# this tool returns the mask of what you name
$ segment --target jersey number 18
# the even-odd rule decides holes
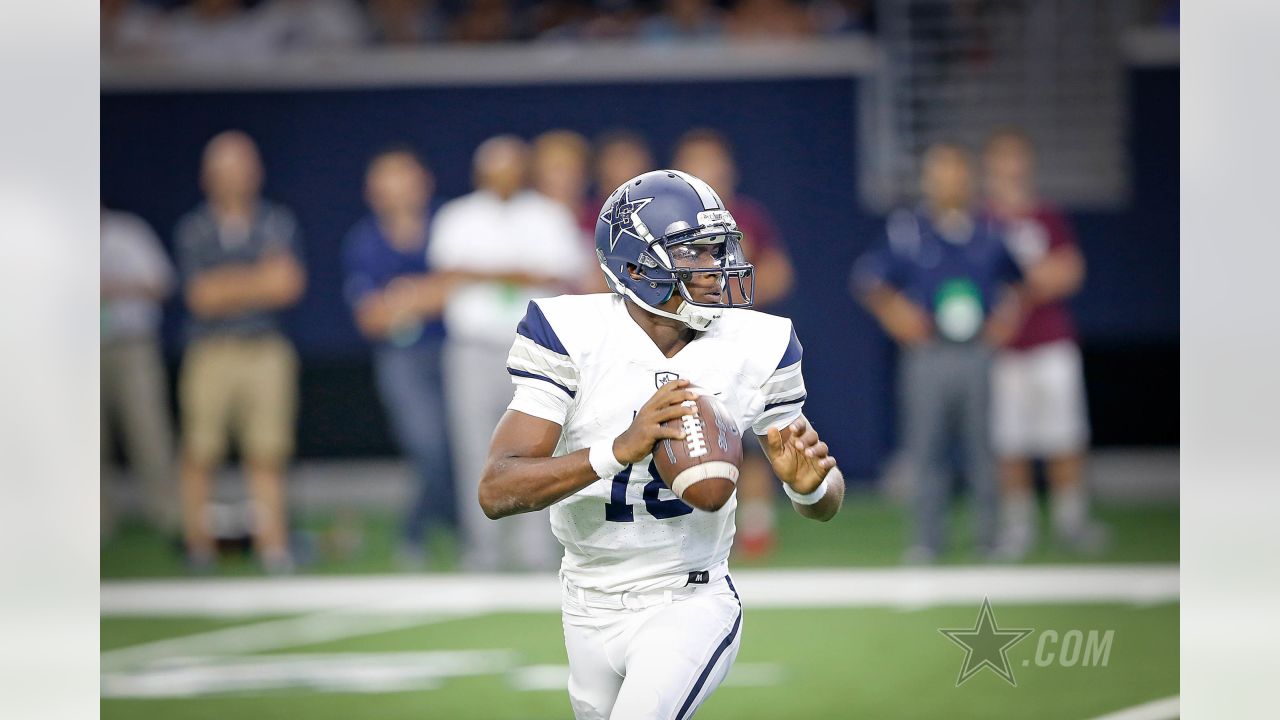
[[[658,500],[658,491],[666,485],[660,478],[656,466],[651,460],[649,464],[649,472],[653,479],[644,486],[643,497],[646,509],[655,519],[668,519],[692,513],[693,508],[678,498],[670,500]],[[634,465],[628,465],[613,478],[610,499],[605,505],[606,522],[634,522],[634,507],[626,503],[626,493]]]

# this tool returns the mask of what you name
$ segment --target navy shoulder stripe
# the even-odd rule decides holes
[[[787,405],[804,403],[807,399],[807,394],[804,394],[796,398],[770,403],[766,405],[762,412],[766,412],[775,408]]]
[[[562,384],[543,375],[508,367],[507,371],[510,375],[544,381],[560,389],[572,398],[576,397],[576,392]]]
[[[531,300],[528,305],[526,314],[518,326],[517,333],[531,340],[535,343],[551,351],[564,355],[568,355],[567,351],[546,318],[541,309],[536,302]]]
[[[792,365],[801,360],[803,352],[802,346],[792,326],[789,342],[785,351],[777,366],[778,369]]]

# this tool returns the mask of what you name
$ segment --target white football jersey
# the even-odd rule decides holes
[[[642,405],[667,381],[682,377],[717,395],[737,421],[745,442],[756,442],[745,431],[763,434],[771,427],[782,428],[800,416],[806,394],[801,372],[801,348],[788,319],[744,309],[730,309],[672,358],[666,358],[640,326],[628,315],[623,297],[606,293],[531,300],[507,362],[516,390],[510,408],[563,426],[555,457],[611,441],[625,431]],[[561,571],[576,586],[608,592],[638,591],[685,586],[692,571],[713,571],[726,561],[733,541],[736,497],[716,512],[697,511],[677,498],[658,475],[649,456],[613,477],[603,478],[550,507],[553,532],[565,548]]]

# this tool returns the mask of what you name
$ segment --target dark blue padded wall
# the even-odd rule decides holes
[[[106,94],[102,99],[102,193],[105,204],[141,213],[168,241],[177,218],[200,199],[196,179],[200,149],[212,134],[230,127],[242,128],[259,140],[268,169],[266,194],[295,208],[304,228],[310,287],[304,302],[290,314],[288,327],[308,366],[328,368],[362,362],[367,352],[342,301],[338,246],[345,231],[363,211],[360,188],[364,163],[370,154],[389,143],[410,142],[431,160],[443,198],[468,192],[470,152],[484,138],[507,131],[527,137],[563,126],[589,135],[624,126],[651,138],[660,163],[666,161],[676,137],[691,126],[713,126],[725,132],[736,146],[742,178],[741,191],[763,201],[775,215],[794,257],[800,282],[786,307],[803,342],[810,395],[808,411],[854,476],[873,476],[892,443],[892,349],[847,293],[847,275],[855,256],[880,237],[882,220],[859,206],[855,184],[856,82],[825,79],[793,81],[439,88],[285,92]],[[1161,217],[1168,190],[1138,188],[1133,211],[1083,217],[1087,248],[1099,288],[1078,303],[1087,337],[1177,339],[1176,141],[1170,159],[1157,151],[1147,158],[1139,144],[1140,183],[1174,176],[1172,216]],[[368,407],[367,383],[353,383],[346,393],[330,385],[308,393],[305,380],[300,443],[304,454],[330,454],[361,450],[342,443],[342,405]],[[174,302],[166,319],[166,339],[176,355],[181,308]],[[1160,104],[1170,88],[1145,89]],[[1177,73],[1171,88],[1175,141]],[[1135,97],[1142,100],[1145,84],[1138,82]],[[1115,290],[1114,278],[1128,279]]]

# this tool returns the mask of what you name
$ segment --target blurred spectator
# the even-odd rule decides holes
[[[368,8],[375,41],[383,44],[396,45],[407,45],[438,41],[446,37],[448,22],[435,0],[369,0]]]
[[[873,9],[871,0],[814,0],[808,7],[808,15],[816,32],[825,35],[833,35],[858,32],[868,32],[872,30],[874,23]]]
[[[629,0],[601,0],[593,4],[593,14],[581,28],[579,37],[595,40],[629,38],[635,35],[644,16],[644,11],[640,3]]]
[[[276,38],[272,27],[261,12],[249,12],[241,0],[194,0],[190,4],[170,12],[164,23],[161,43],[164,53],[195,65],[223,65],[266,60],[276,52]]]
[[[426,564],[424,541],[432,524],[455,525],[454,496],[451,484],[441,370],[441,353],[444,331],[440,318],[447,292],[444,278],[429,271],[426,260],[434,181],[431,174],[410,149],[392,149],[372,158],[366,174],[365,196],[371,212],[351,229],[344,240],[345,294],[353,308],[360,332],[374,344],[374,368],[379,394],[401,451],[411,460],[414,473],[414,499],[404,522],[399,559],[404,566],[418,568]]]
[[[204,149],[201,180],[207,200],[182,218],[176,230],[176,247],[190,316],[187,326],[188,341],[179,388],[183,433],[182,497],[187,549],[193,569],[204,569],[214,561],[214,541],[206,514],[212,474],[225,459],[232,432],[245,465],[253,510],[255,545],[264,566],[269,572],[287,572],[293,567],[287,544],[284,475],[294,444],[298,363],[292,344],[280,331],[280,311],[297,302],[305,289],[297,221],[288,209],[260,198],[263,170],[256,145],[244,132],[228,131],[215,136]]]
[[[718,36],[723,30],[722,11],[710,0],[663,0],[662,11],[648,18],[641,24],[640,35],[647,40],[662,41]]]
[[[370,34],[365,14],[352,0],[270,0],[256,11],[261,14],[261,21],[269,28],[274,48],[279,51],[308,51],[350,48],[364,43]]]
[[[113,430],[118,428],[128,461],[140,485],[147,515],[154,526],[167,533],[178,531],[173,431],[169,411],[167,379],[158,336],[162,301],[174,291],[174,270],[152,229],[137,215],[104,209],[101,213],[100,280],[101,305],[100,400],[102,467],[102,530],[107,535],[114,524],[112,453]]]
[[[567,130],[552,130],[539,135],[533,142],[532,176],[534,189],[557,202],[572,214],[580,230],[578,238],[586,255],[594,256],[594,232],[600,209],[589,195],[590,144],[578,133]],[[594,263],[589,263],[577,286],[580,292],[606,292],[608,288]]]
[[[540,0],[527,4],[507,0],[362,0],[202,0],[151,2],[136,0],[101,0],[103,54],[160,54],[200,64],[223,65],[266,61],[281,53],[352,48],[369,43],[405,46],[442,42],[483,43],[531,40],[590,40],[636,38],[657,42],[726,36],[737,38],[790,38],[871,30],[875,23],[870,0],[739,0],[735,3],[720,3],[713,0],[663,0],[656,12],[650,0]]]
[[[1081,479],[1089,434],[1081,355],[1075,340],[1074,324],[1065,302],[1084,282],[1085,264],[1064,216],[1040,202],[1035,192],[1035,152],[1027,136],[1006,130],[990,138],[984,155],[988,209],[1003,226],[1006,245],[1025,276],[1027,309],[1022,325],[1010,343],[997,354],[993,372],[993,441],[999,462],[1003,497],[1000,553],[1005,559],[1019,560],[1034,548],[1037,532],[1032,460],[1043,459],[1051,490],[1051,516],[1057,541],[1078,552],[1101,551],[1106,532],[1088,518],[1086,490]]]
[[[935,144],[924,155],[921,185],[924,201],[915,211],[897,211],[889,219],[887,244],[864,255],[854,268],[853,289],[893,339],[901,345],[899,384],[904,448],[915,475],[915,539],[905,558],[910,562],[932,562],[943,549],[952,439],[960,438],[973,501],[977,549],[986,557],[995,553],[998,500],[995,471],[989,440],[989,383],[992,347],[1006,342],[1018,327],[1018,292],[1009,290],[1021,277],[995,226],[973,215],[973,182],[969,154],[957,145]]]
[[[510,0],[467,0],[464,9],[451,23],[448,35],[450,41],[464,43],[484,43],[514,40],[520,37]]]
[[[576,224],[566,209],[528,188],[529,150],[524,142],[510,135],[488,139],[476,149],[473,168],[476,191],[442,206],[432,226],[427,262],[436,270],[452,272],[462,283],[449,295],[444,316],[447,333],[444,362],[447,401],[460,515],[465,541],[464,565],[470,570],[497,570],[505,559],[524,569],[549,569],[555,566],[557,546],[550,533],[547,510],[491,521],[483,513],[477,500],[479,482],[493,431],[510,401],[505,364],[514,334],[530,299],[557,294],[582,276],[586,263]]]
[[[595,225],[605,200],[614,190],[635,176],[656,168],[649,146],[641,136],[628,130],[612,130],[597,139],[595,146],[595,172],[596,196],[587,203],[594,211],[590,218],[589,237],[594,245]],[[609,289],[593,252],[591,252],[591,267],[587,272],[588,279],[584,287],[584,292],[605,292]]]
[[[758,308],[767,311],[789,294],[793,283],[793,268],[788,254],[770,214],[760,202],[737,193],[738,173],[732,150],[726,138],[717,131],[705,128],[687,131],[678,141],[673,160],[674,168],[694,175],[704,180],[719,194],[743,233],[743,249],[748,259],[756,267],[755,302]]]
[[[789,39],[802,38],[813,34],[814,28],[811,19],[802,7],[788,0],[738,0],[729,14],[725,26],[727,34],[736,39]]]
[[[639,134],[626,130],[614,130],[604,134],[596,141],[595,164],[596,192],[597,200],[592,202],[593,207],[600,208],[605,200],[616,189],[633,177],[656,168],[652,153],[647,143]]]
[[[155,50],[158,42],[161,26],[162,14],[152,5],[134,0],[100,0],[100,30],[101,50],[102,54],[143,54]]]
[[[743,234],[743,250],[748,260],[755,266],[754,287],[756,308],[768,312],[791,291],[794,271],[786,249],[768,212],[759,202],[737,193],[738,173],[732,150],[726,138],[717,131],[703,128],[688,131],[678,141],[672,166],[707,182],[721,197]],[[746,443],[738,488],[739,503],[737,545],[746,558],[768,555],[774,544],[774,500],[778,483],[758,443]]]
[[[573,216],[585,234],[593,234],[599,208],[593,208],[588,193],[591,144],[581,135],[573,131],[560,129],[544,132],[533,140],[532,179],[534,189],[565,207]]]
[[[536,3],[528,10],[532,35],[537,38],[554,40],[579,38],[582,34],[584,25],[593,17],[594,11],[590,4],[579,0],[546,0]]]

